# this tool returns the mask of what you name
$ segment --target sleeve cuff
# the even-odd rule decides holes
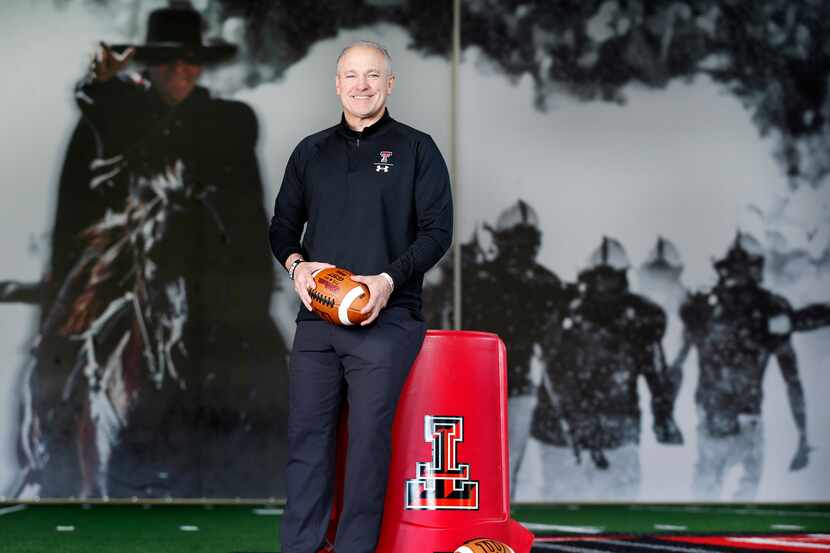
[[[380,274],[382,275],[381,276],[385,278],[385,279],[390,286],[391,291],[394,291],[395,287],[395,284],[393,279],[388,273],[384,272]]]

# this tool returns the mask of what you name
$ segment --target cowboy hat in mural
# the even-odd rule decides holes
[[[202,34],[205,23],[202,17],[192,6],[190,2],[172,1],[169,7],[152,11],[149,15],[145,43],[140,45],[126,44],[116,44],[111,47],[115,52],[121,52],[133,47],[135,51],[135,60],[153,65],[167,63],[177,59],[184,59],[199,65],[217,63],[231,58],[237,52],[237,46],[218,38],[210,39],[203,38]]]

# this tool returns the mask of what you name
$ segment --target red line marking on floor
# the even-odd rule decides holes
[[[764,535],[762,536],[655,536],[660,540],[676,542],[756,550],[766,550],[799,553],[815,553],[819,551],[830,551],[830,538],[804,535]]]

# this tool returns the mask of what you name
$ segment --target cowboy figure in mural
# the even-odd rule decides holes
[[[87,76],[76,87],[76,99],[83,116],[73,135],[61,176],[49,275],[42,293],[43,316],[31,363],[26,369],[20,452],[24,474],[16,492],[21,496],[60,497],[269,497],[283,494],[278,480],[285,412],[283,372],[273,364],[286,358],[286,347],[268,311],[275,280],[265,238],[266,223],[262,186],[255,154],[258,127],[254,112],[245,104],[215,98],[197,82],[205,66],[232,58],[237,48],[232,44],[202,40],[203,18],[185,2],[150,13],[145,45],[100,45]],[[141,73],[125,72],[132,61],[144,65]]]

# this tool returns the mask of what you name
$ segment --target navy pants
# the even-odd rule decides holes
[[[348,443],[343,509],[338,525],[335,549],[336,553],[373,553],[378,540],[391,452],[391,428],[400,392],[425,337],[426,325],[404,308],[383,309],[377,320],[369,327],[338,327],[322,321],[300,321],[297,326],[289,369],[288,457],[286,471],[287,503],[282,525],[281,541],[283,553],[314,553],[323,545],[332,507],[335,471],[336,434],[342,398],[346,398],[349,406]]]

